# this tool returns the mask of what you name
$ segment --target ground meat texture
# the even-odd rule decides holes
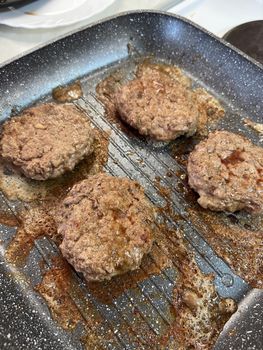
[[[93,131],[86,116],[74,106],[69,104],[59,104],[47,103],[30,108],[24,111],[21,115],[12,118],[4,123],[0,145],[2,159],[8,164],[29,178],[37,180],[44,180],[57,177],[65,172],[74,168],[76,164],[86,156],[93,152],[93,142],[94,140]]]
[[[153,70],[150,75],[147,70],[135,79],[122,86],[115,94],[115,101],[118,113],[123,120],[134,128],[138,130],[140,134],[148,136],[160,141],[167,141],[175,139],[182,135],[190,136],[194,134],[196,130],[198,122],[198,110],[194,101],[193,94],[189,87],[172,78],[164,71]]]
[[[58,232],[63,238],[60,248],[64,257],[72,264],[77,271],[82,273],[87,281],[95,280],[99,281],[108,280],[114,276],[136,269],[140,266],[143,255],[149,252],[152,246],[153,238],[152,233],[154,228],[155,212],[154,208],[146,198],[143,190],[138,183],[124,178],[117,178],[104,174],[99,174],[84,180],[73,187],[64,201],[57,217]]]
[[[198,144],[189,157],[187,167],[190,185],[200,196],[198,202],[202,207],[217,211],[227,211],[234,212],[243,209],[252,213],[263,213],[263,148],[254,145],[247,139],[242,136],[226,131],[217,131],[210,134],[208,139]]]

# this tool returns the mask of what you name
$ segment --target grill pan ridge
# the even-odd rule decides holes
[[[47,101],[53,88],[80,79],[85,95],[74,103],[78,108],[87,113],[97,128],[106,131],[111,130],[109,157],[105,170],[114,176],[126,176],[141,183],[151,201],[158,205],[171,201],[174,211],[182,218],[185,237],[192,247],[199,265],[205,273],[215,273],[215,283],[217,290],[222,297],[230,297],[246,305],[256,308],[259,316],[262,311],[262,292],[253,291],[246,282],[234,274],[227,264],[215,254],[187,214],[188,203],[174,187],[174,182],[180,183],[180,177],[166,178],[167,171],[186,171],[171,156],[165,147],[155,147],[138,139],[129,137],[105,118],[103,106],[96,96],[95,89],[97,84],[114,70],[121,67],[129,75],[134,67],[135,56],[128,54],[127,43],[143,56],[153,55],[156,59],[178,65],[198,84],[210,91],[223,103],[226,110],[226,117],[219,126],[233,131],[246,133],[254,142],[259,143],[257,135],[244,127],[241,118],[247,115],[259,123],[263,106],[263,71],[254,62],[188,21],[165,13],[140,11],[126,14],[102,22],[66,37],[0,68],[0,108],[2,121],[9,116],[11,110],[19,111],[41,99]],[[57,247],[48,238],[42,238],[37,241],[24,268],[16,272],[4,259],[4,250],[16,231],[2,225],[0,232],[1,246],[0,263],[1,282],[0,301],[3,315],[0,324],[0,346],[7,349],[81,349],[80,337],[83,331],[80,327],[71,333],[63,331],[50,316],[48,309],[38,294],[31,287],[41,281],[41,273],[37,262],[43,258],[47,268],[52,266],[51,256],[59,254]],[[144,336],[147,331],[158,337],[175,319],[170,310],[173,290],[176,280],[176,270],[173,265],[159,275],[155,275],[137,284],[135,289],[128,289],[109,306],[98,301],[84,285],[80,276],[73,274],[79,289],[85,294],[90,306],[90,313],[84,305],[80,305],[74,294],[69,295],[85,320],[103,318],[99,329],[90,325],[88,335],[111,334],[114,336],[100,338],[101,346],[110,349],[151,349]],[[231,347],[224,332],[215,349],[260,349],[261,324],[254,325],[255,317],[249,315],[241,322],[245,330],[254,329],[254,339],[245,339],[236,347]],[[154,179],[159,176],[162,186],[171,189],[171,196],[167,198],[159,193]],[[16,216],[16,207],[1,194],[0,205]],[[30,278],[25,280],[14,278],[14,274],[20,275],[20,271]],[[167,213],[166,218],[174,227],[178,226]],[[156,249],[163,249],[156,243]]]

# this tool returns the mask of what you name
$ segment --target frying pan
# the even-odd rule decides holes
[[[174,207],[180,216],[184,214],[186,203],[175,189],[175,184],[181,181],[177,172],[179,166],[166,147],[156,149],[135,138],[131,138],[116,128],[105,119],[102,105],[95,97],[96,84],[116,69],[122,69],[129,74],[134,66],[134,58],[127,46],[142,56],[153,56],[159,61],[178,65],[193,78],[195,84],[205,87],[219,99],[226,109],[226,117],[218,127],[245,134],[257,144],[260,140],[256,134],[244,126],[242,116],[248,116],[257,122],[261,121],[263,106],[263,73],[262,66],[205,30],[182,18],[162,12],[141,11],[122,14],[86,27],[0,67],[0,114],[2,120],[6,119],[14,108],[17,112],[36,102],[50,100],[52,88],[80,79],[84,92],[84,97],[75,103],[86,111],[95,125],[107,131],[111,130],[110,158],[106,170],[117,176],[127,176],[139,181],[144,187],[152,200],[156,201],[157,190],[154,183],[156,174],[165,181],[167,170],[173,171],[174,177],[171,186]],[[31,252],[25,267],[15,268],[5,261],[4,252],[16,230],[2,225],[0,232],[1,249],[0,254],[0,305],[1,309],[0,328],[0,347],[4,349],[32,349],[81,350],[81,327],[72,332],[65,331],[53,320],[45,302],[33,288],[40,281],[42,273],[39,262],[44,261],[46,271],[51,267],[52,258],[60,253],[48,239],[39,239]],[[106,304],[96,298],[77,275],[75,282],[84,294],[88,304],[82,304],[72,295],[73,300],[84,318],[89,319],[93,328],[97,313],[99,321],[95,332],[106,349],[155,349],[145,339],[148,331],[155,335],[161,334],[169,322],[173,322],[170,305],[177,272],[171,268],[140,283],[136,288],[127,289],[110,304]],[[235,350],[260,349],[262,345],[262,291],[253,289],[249,284],[233,272],[227,263],[213,251],[190,218],[185,222],[187,238],[194,248],[199,264],[203,271],[214,274],[217,291],[221,296],[233,298],[240,303],[240,310],[220,338],[214,349],[231,349]],[[14,205],[1,195],[1,206],[15,215]],[[21,274],[28,276],[22,280]],[[208,223],[202,222],[204,228]],[[91,304],[91,310],[86,308]]]

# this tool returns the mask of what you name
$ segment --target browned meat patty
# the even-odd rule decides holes
[[[210,134],[208,139],[197,145],[194,151],[190,154],[187,167],[189,178],[189,184],[200,196],[198,202],[202,207],[217,211],[228,211],[233,212],[244,209],[249,212],[256,213],[263,213],[263,148],[254,145],[247,139],[239,135],[225,131],[217,131]]]
[[[182,135],[190,136],[194,134],[196,130],[198,121],[198,110],[192,92],[187,86],[172,78],[164,71],[152,70],[150,75],[147,69],[143,74],[120,88],[115,95],[117,111],[123,120],[134,128],[138,130],[140,134],[152,137],[157,140],[164,141],[172,140]]]
[[[83,273],[86,280],[107,280],[116,275],[135,269],[140,266],[143,255],[149,252],[152,246],[153,240],[152,234],[155,217],[155,210],[145,196],[143,190],[138,183],[124,178],[117,178],[104,174],[98,174],[82,181],[74,186],[64,201],[57,219],[58,225],[58,233],[62,234],[63,240],[60,246],[63,255],[74,267],[78,271]]]
[[[54,178],[62,174],[68,170],[72,170],[78,162],[93,151],[93,142],[94,140],[93,131],[89,124],[87,117],[74,106],[69,104],[58,104],[48,103],[27,109],[22,114],[7,121],[3,126],[2,137],[0,143],[1,153],[2,159],[27,177],[38,180],[45,180],[49,178]]]

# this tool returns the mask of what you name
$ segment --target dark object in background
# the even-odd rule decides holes
[[[227,32],[222,38],[244,52],[262,64],[263,64],[263,20],[259,20],[257,21],[247,22],[236,27]]]
[[[0,0],[0,8],[9,6],[13,5],[11,6],[15,5],[19,7],[19,6],[23,6],[27,4],[28,3],[35,1],[36,0]]]

